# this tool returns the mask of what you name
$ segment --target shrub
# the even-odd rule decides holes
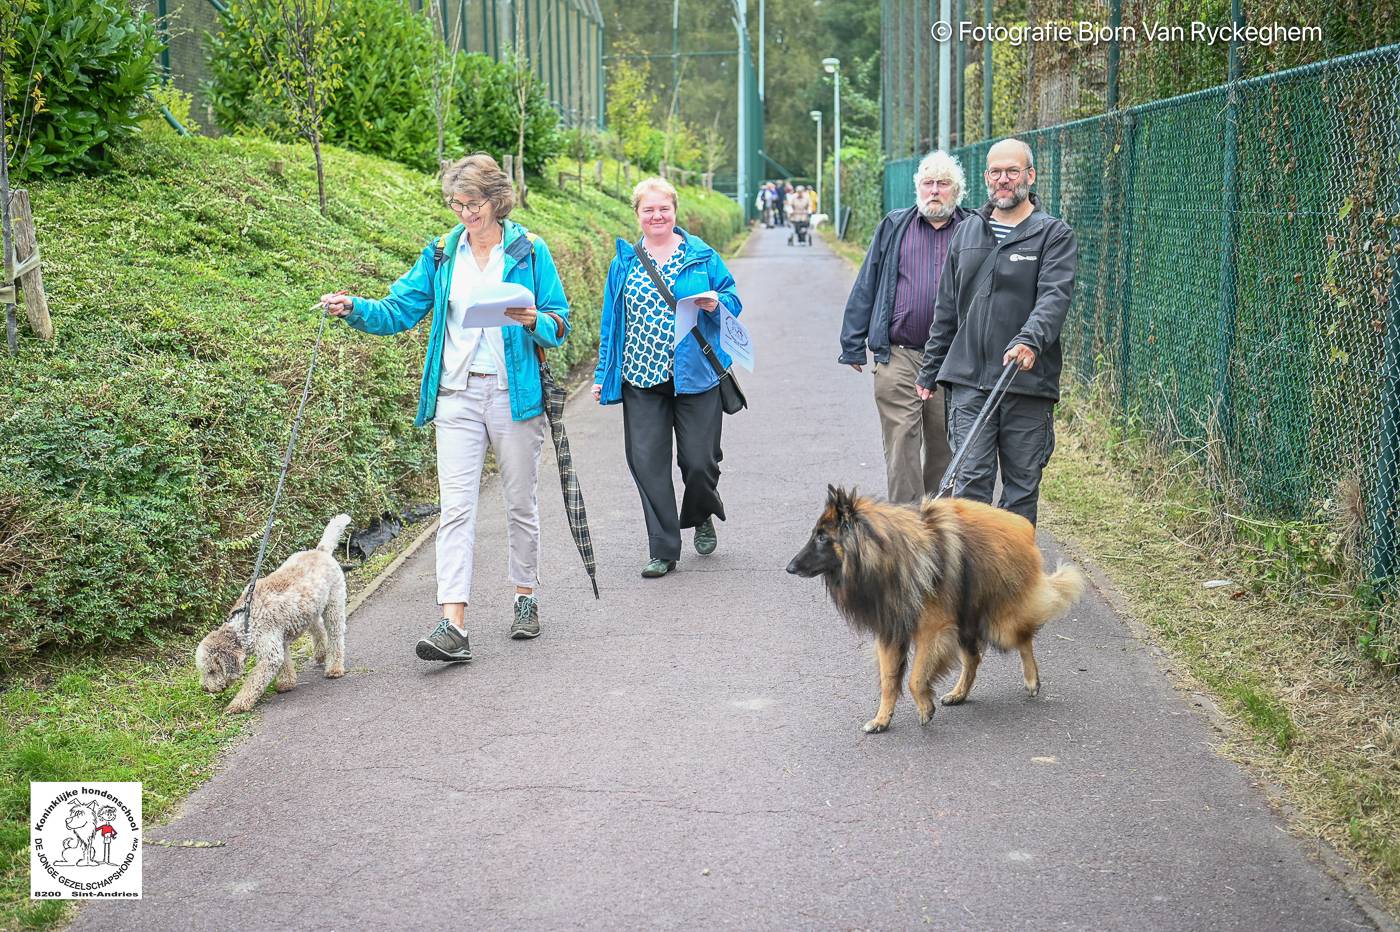
[[[21,71],[6,70],[6,109],[16,115],[9,130],[17,144],[11,164],[16,179],[100,168],[108,164],[109,145],[134,132],[143,111],[143,95],[157,84],[157,59],[161,46],[151,14],[136,11],[124,0],[36,0],[13,7],[0,15],[10,35],[5,36],[7,61],[25,64]]]
[[[340,0],[338,29],[343,51],[343,81],[327,103],[324,141],[367,154],[382,156],[425,171],[436,171],[436,120],[431,104],[429,68],[438,39],[426,17],[413,14],[401,0]],[[254,74],[259,66],[248,23],[251,18],[275,16],[266,0],[236,0],[222,19],[221,31],[208,37],[211,79],[206,91],[218,122],[227,131],[253,130],[284,141],[295,138],[277,114],[278,108],[261,99]],[[510,67],[479,54],[461,53],[452,108],[445,127],[448,154],[484,150],[498,157],[516,150],[517,116]],[[558,149],[557,118],[541,86],[532,94],[527,109],[525,157],[527,169],[537,173]]]

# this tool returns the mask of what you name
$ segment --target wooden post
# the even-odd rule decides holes
[[[503,157],[503,169],[506,175],[514,181],[514,154],[505,154]]]
[[[604,162],[600,159],[595,162],[595,176],[596,186],[600,189],[602,189],[604,184]]]
[[[23,304],[31,328],[38,337],[44,340],[51,340],[54,334],[39,262],[39,252],[36,231],[32,215],[28,191],[22,189],[14,191],[13,210],[13,223],[19,286],[23,293]]]

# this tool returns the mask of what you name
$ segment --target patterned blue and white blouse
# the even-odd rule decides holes
[[[624,284],[625,325],[621,375],[626,382],[638,388],[650,388],[673,377],[675,318],[674,314],[657,289],[641,262],[634,262]],[[675,252],[658,270],[669,289],[673,289],[686,249],[683,239]]]

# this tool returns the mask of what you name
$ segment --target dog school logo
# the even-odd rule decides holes
[[[1013,262],[1024,261],[1035,261],[1038,257],[1034,255],[1011,253],[1009,256],[1009,261]]]
[[[31,782],[30,787],[31,815],[31,899],[141,898],[141,782]]]

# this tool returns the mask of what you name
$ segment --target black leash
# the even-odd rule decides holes
[[[942,497],[952,491],[958,470],[968,451],[990,416],[1003,399],[1012,382],[1020,366],[1016,361],[1008,363],[991,392],[987,400],[941,480],[935,498]]]
[[[321,307],[322,312],[311,359],[290,437],[275,490],[267,524],[263,533],[244,605],[230,613],[229,622],[234,621],[241,613],[243,617],[243,634],[246,638],[249,631],[255,587],[266,552],[280,499],[293,454],[306,403],[308,399],[319,350],[328,315],[328,307],[318,304],[311,308]]]

